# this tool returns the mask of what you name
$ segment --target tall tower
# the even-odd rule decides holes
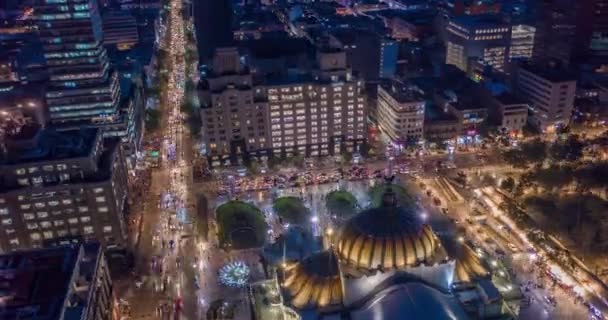
[[[102,22],[99,14],[97,0],[34,0],[34,18],[38,27],[50,77],[46,98],[52,123],[58,125],[82,125],[113,122],[118,116],[118,108],[120,96],[118,78],[116,73],[111,70],[106,52],[103,46]]]
[[[212,56],[215,49],[219,47],[227,47],[231,45],[233,40],[232,25],[233,10],[231,0],[199,0],[194,3],[194,13],[199,55],[202,62],[208,61]]]

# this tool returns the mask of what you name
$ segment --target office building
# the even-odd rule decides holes
[[[102,247],[97,243],[89,243],[81,245],[71,245],[51,248],[13,252],[0,255],[0,278],[4,288],[0,293],[0,297],[3,306],[0,310],[0,318],[7,320],[29,319],[48,320],[73,320],[77,319],[108,320],[113,319],[112,309],[114,297],[112,283]]]
[[[202,63],[207,62],[213,55],[215,49],[217,48],[230,46],[233,42],[232,23],[233,12],[231,0],[201,0],[193,3],[194,18],[199,58]]]
[[[544,132],[553,132],[560,126],[564,126],[569,124],[572,113],[574,100],[576,91],[576,76],[557,63],[551,62],[552,63],[541,64],[523,63],[516,68],[515,77],[515,88],[518,95],[529,103],[531,112],[531,123]]]
[[[378,96],[377,119],[380,129],[392,139],[393,143],[403,146],[419,141],[423,138],[424,129],[423,131],[425,112],[425,107],[426,103],[421,93],[416,89],[395,81],[389,82],[378,85]]]
[[[511,43],[509,55],[510,60],[524,60],[531,59],[533,55],[534,49],[534,38],[536,30],[533,26],[527,25],[513,25],[511,31]]]
[[[425,119],[423,127],[424,129],[424,137],[427,142],[431,143],[442,143],[446,142],[453,145],[461,132],[461,122],[456,117],[433,104],[428,104],[425,111]]]
[[[482,102],[480,98],[481,85],[468,78],[466,74],[460,70],[453,68],[447,68],[436,81],[437,86],[433,94],[433,99],[435,103],[444,113],[448,113],[458,120],[460,131],[457,140],[457,144],[474,144],[480,142],[479,127],[487,119],[487,108]]]
[[[139,40],[137,25],[137,22],[134,16],[125,11],[112,10],[103,15],[103,25],[104,45],[107,46],[115,47],[120,50],[126,50],[131,48],[137,44]]]
[[[536,62],[543,63],[549,60],[557,60],[566,66],[570,61],[573,54],[576,32],[576,9],[572,2],[557,0],[540,0],[535,2],[536,8],[536,15],[533,20],[533,25],[536,30],[533,57]]]
[[[43,0],[36,0],[34,18],[38,26],[45,56],[50,75],[50,82],[48,86],[46,97],[51,116],[51,121],[58,126],[73,123],[89,124],[107,121],[118,115],[119,86],[116,72],[111,71],[103,43],[102,23],[98,10],[96,1],[84,0],[71,0],[47,3]]]
[[[318,156],[338,154],[342,151],[355,151],[366,139],[366,98],[363,91],[363,83],[355,78],[347,67],[345,52],[337,50],[320,50],[313,69],[301,74],[282,74],[275,78],[267,78],[264,83],[253,85],[251,75],[246,67],[241,65],[239,55],[236,49],[219,49],[214,57],[212,74],[201,85],[200,92],[203,139],[207,154],[212,165],[224,165],[240,163],[250,157],[291,156],[296,154]]]
[[[501,131],[514,137],[520,135],[527,122],[529,105],[525,100],[509,92],[505,91],[495,93],[490,90],[483,90],[484,94],[482,96],[482,101],[488,108],[488,114],[489,124],[497,126]]]
[[[340,28],[331,31],[329,35],[329,45],[345,51],[347,58],[347,62],[354,74],[368,81],[375,81],[381,78],[392,78],[396,73],[399,48],[399,43],[393,39],[387,38],[369,30],[346,28]]]
[[[114,139],[103,139],[98,129],[92,128],[58,132],[52,129],[39,129],[35,126],[30,126],[7,138],[7,150],[0,161],[0,246],[5,250],[40,247],[44,242],[66,237],[81,237],[86,240],[97,239],[107,246],[124,246],[126,241],[126,227],[123,213],[125,208],[127,195],[127,174],[119,142]]]
[[[447,25],[446,63],[456,66],[463,71],[468,72],[471,61],[474,60],[497,71],[505,72],[507,63],[509,56],[509,50],[511,39],[511,25],[494,16],[460,16],[450,19]]]
[[[129,104],[121,100],[120,87],[118,75],[110,66],[106,50],[103,45],[102,22],[96,0],[68,0],[60,2],[55,1],[48,3],[44,0],[35,0],[33,17],[38,27],[50,80],[47,86],[46,103],[49,110],[51,122],[55,127],[65,130],[82,127],[96,127],[102,129],[104,137],[120,137],[129,150],[136,150],[135,142],[129,132],[135,125],[130,121],[137,118],[133,116],[134,111]],[[134,156],[131,152],[128,156]]]

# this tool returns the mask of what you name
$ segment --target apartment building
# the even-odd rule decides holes
[[[94,128],[57,132],[52,129],[38,129],[34,127],[25,127],[18,134],[7,138],[6,151],[0,160],[0,246],[4,251],[20,249],[41,247],[44,242],[63,237],[81,237],[85,240],[97,239],[105,246],[125,246],[127,237],[127,231],[123,214],[127,197],[127,172],[118,139],[103,139],[98,129]]]
[[[425,107],[426,103],[422,94],[417,90],[402,83],[396,81],[392,81],[378,85],[378,96],[377,119],[380,129],[390,137],[394,143],[403,145],[409,142],[418,141],[423,138],[424,129]]]

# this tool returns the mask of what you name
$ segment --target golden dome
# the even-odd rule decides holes
[[[430,264],[434,262],[439,242],[429,225],[423,224],[419,221],[415,213],[401,207],[391,206],[382,206],[382,207],[365,210],[349,220],[342,229],[337,247],[337,252],[342,262],[357,269],[365,271],[400,269],[404,267],[416,266],[422,263]]]
[[[283,285],[291,297],[291,304],[295,307],[299,309],[310,307],[324,307],[342,303],[342,288],[336,256],[330,251],[326,251],[314,255],[300,262],[289,265],[285,269],[285,280]]]
[[[465,282],[470,282],[475,279],[481,278],[487,276],[489,273],[477,255],[471,247],[467,245],[463,245],[459,253],[456,261],[455,276],[458,281]]]

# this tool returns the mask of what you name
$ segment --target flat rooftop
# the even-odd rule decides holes
[[[396,101],[400,103],[404,103],[417,102],[424,101],[423,96],[420,92],[411,86],[409,86],[406,84],[395,81],[390,81],[392,82],[383,83],[379,85],[383,90],[391,95]]]
[[[83,128],[74,130],[62,131],[60,132],[53,129],[39,129],[34,133],[25,131],[22,135],[12,136],[8,152],[0,159],[0,164],[9,165],[28,163],[60,160],[85,157],[91,153],[97,139],[98,133],[98,129],[94,128]]]
[[[506,92],[504,92],[500,94],[493,97],[502,104],[505,105],[521,104],[525,104],[527,103],[525,100],[518,97],[513,94]]]
[[[70,307],[65,309],[65,315],[78,315],[85,309],[89,290],[81,291],[81,296],[77,297],[72,296],[68,297],[75,268],[80,265],[78,279],[90,279],[98,263],[97,259],[100,247],[96,242],[82,245],[83,255],[80,255],[81,245],[75,245],[44,249],[18,251],[7,254],[0,255],[0,300],[3,306],[0,310],[0,319],[7,320],[22,319],[54,320],[59,318],[66,298],[70,300]],[[79,288],[84,288],[85,283],[79,280]]]
[[[510,25],[499,17],[495,15],[460,15],[462,16],[457,16],[451,19],[450,22],[453,22],[458,25],[467,27],[475,29],[476,28],[489,27],[493,26],[502,27],[507,27]]]
[[[425,110],[425,121],[457,121],[458,119],[454,116],[449,113],[445,112],[442,110],[436,105],[430,102],[429,101],[426,105]]]
[[[520,65],[520,69],[521,68],[538,76],[552,82],[561,82],[576,81],[577,77],[575,73],[563,67],[559,64],[553,64],[549,63],[545,64],[540,64],[524,63]]]

